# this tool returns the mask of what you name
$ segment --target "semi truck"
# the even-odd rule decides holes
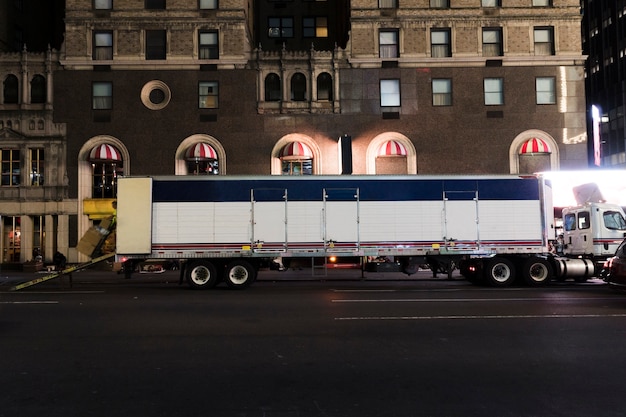
[[[177,176],[123,177],[118,179],[116,227],[116,259],[129,275],[139,263],[147,260],[172,261],[179,265],[182,278],[194,289],[211,288],[223,281],[231,288],[245,288],[254,281],[260,268],[269,264],[314,258],[355,258],[375,261],[365,264],[365,270],[390,265],[410,276],[426,265],[435,273],[444,272],[449,275],[457,268],[464,277],[473,282],[499,286],[509,285],[516,281],[540,286],[554,279],[584,280],[597,274],[604,259],[612,255],[626,235],[626,222],[623,208],[616,204],[589,202],[563,210],[563,228],[556,220],[551,180],[542,175],[452,176]]]

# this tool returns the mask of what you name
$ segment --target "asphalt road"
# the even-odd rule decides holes
[[[175,272],[129,280],[75,274],[73,287],[50,282],[17,292],[0,291],[0,417],[44,416],[214,416],[218,417],[487,416],[624,416],[623,389],[626,373],[626,294],[615,293],[597,281],[585,285],[561,284],[539,289],[523,288],[494,289],[471,286],[464,281],[419,277],[373,276],[364,280],[349,273],[313,279],[267,274],[246,291],[233,291],[222,287],[209,291],[193,291],[178,285]]]

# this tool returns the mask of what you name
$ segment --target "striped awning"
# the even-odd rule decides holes
[[[539,138],[532,138],[523,143],[519,151],[520,155],[524,154],[551,153],[550,149],[547,143],[543,140]]]
[[[407,151],[404,145],[394,140],[390,140],[382,144],[378,151],[377,156],[407,156]]]
[[[300,142],[291,142],[281,149],[280,158],[288,160],[305,159],[312,159],[313,155],[311,149],[306,145]]]
[[[199,160],[203,160],[218,159],[216,151],[213,147],[206,143],[200,142],[193,145],[187,150],[186,156],[187,160],[192,160],[194,161]]]
[[[122,157],[118,149],[111,145],[107,144],[100,144],[92,149],[89,155],[88,161],[93,162],[113,162],[122,161]]]

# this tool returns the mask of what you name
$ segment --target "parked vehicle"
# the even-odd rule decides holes
[[[607,262],[604,279],[612,288],[620,290],[626,290],[626,238],[618,248],[615,253],[615,256],[611,257]]]
[[[137,264],[148,259],[179,260],[182,275],[193,288],[209,288],[224,280],[232,288],[243,288],[253,281],[260,266],[279,260],[338,257],[389,259],[404,273],[413,274],[425,263],[435,273],[444,272],[449,275],[456,267],[468,280],[500,286],[512,284],[518,277],[532,285],[544,284],[553,278],[585,280],[599,272],[602,264],[615,250],[626,234],[626,222],[622,208],[612,204],[592,202],[565,209],[566,224],[561,254],[553,250],[557,235],[551,182],[542,176],[510,176],[262,176],[258,177],[208,176],[127,177],[118,179],[116,259],[132,272]],[[378,265],[388,270],[389,265]]]

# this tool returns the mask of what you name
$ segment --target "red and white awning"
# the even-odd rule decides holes
[[[548,145],[544,140],[537,138],[532,138],[523,143],[519,151],[519,155],[526,154],[547,153],[551,153],[550,149]]]
[[[114,146],[107,144],[100,144],[92,149],[89,155],[88,161],[93,162],[114,162],[123,161],[120,153]]]
[[[390,140],[382,144],[378,151],[377,156],[407,156],[407,151],[404,145],[394,140]]]
[[[281,149],[280,158],[288,160],[307,159],[312,159],[313,155],[311,150],[306,144],[299,142],[291,142]]]
[[[192,146],[187,150],[186,157],[189,160],[201,160],[218,159],[216,151],[213,147],[206,143],[201,142]]]

